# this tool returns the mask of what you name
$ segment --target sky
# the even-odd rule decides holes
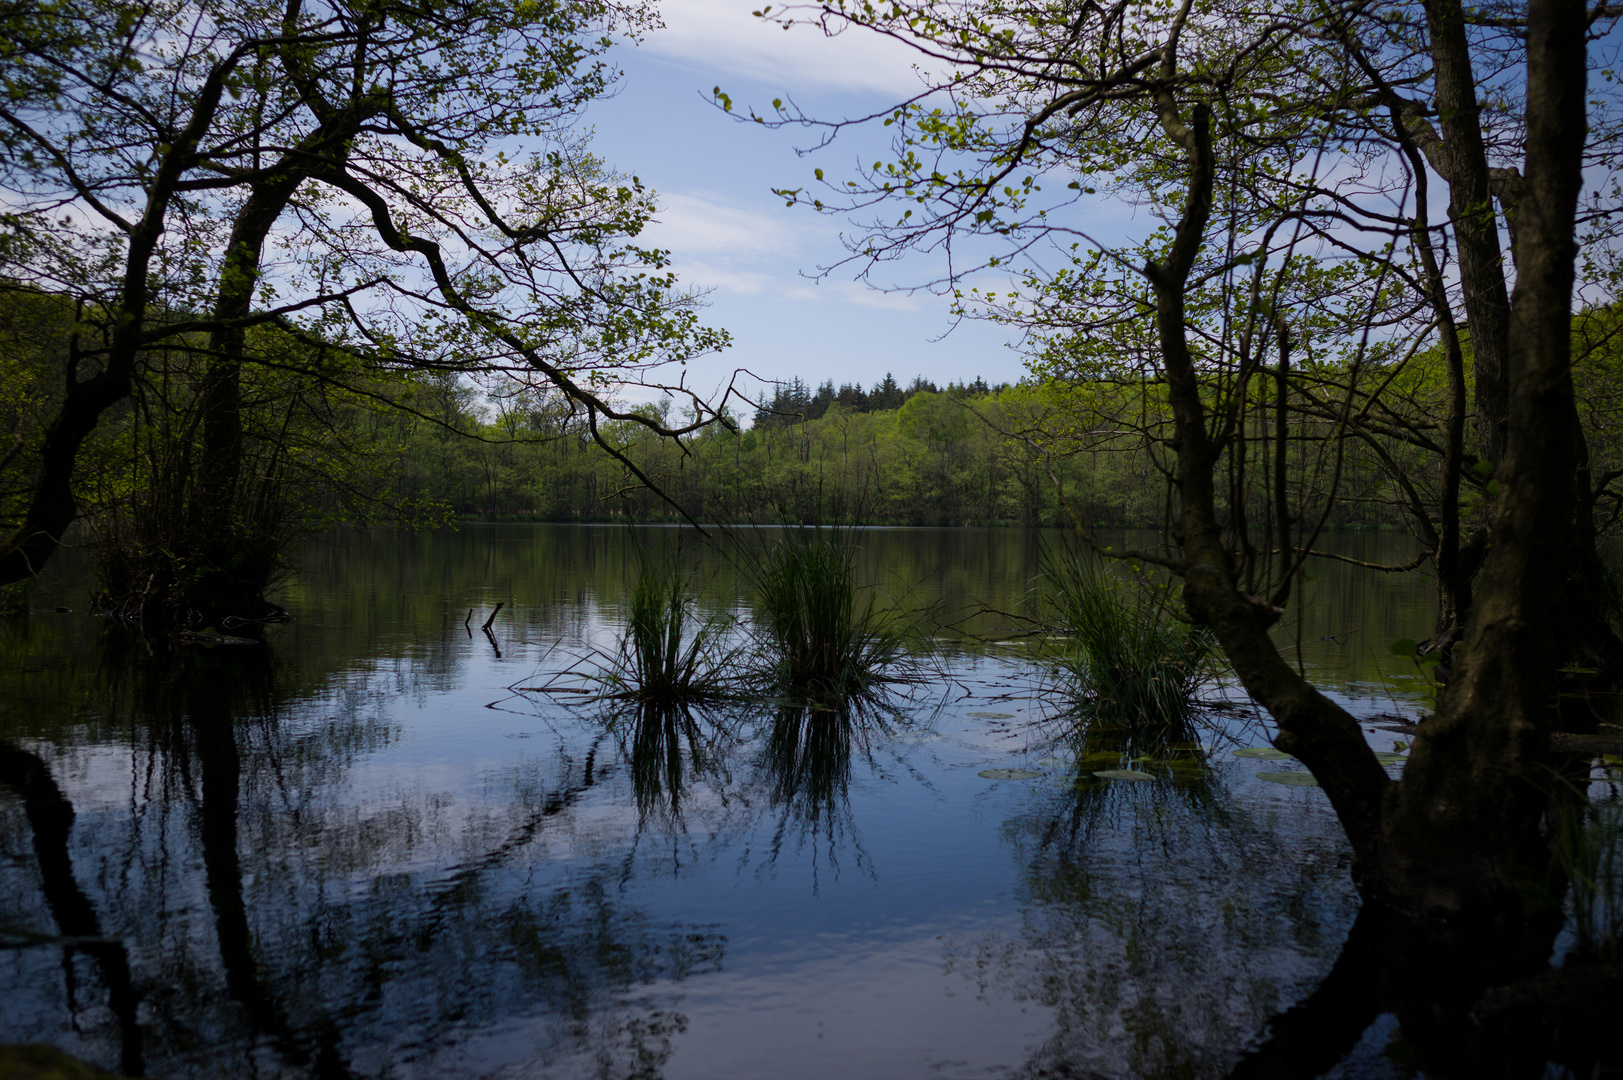
[[[760,0],[665,0],[659,5],[666,28],[611,54],[624,73],[618,95],[589,109],[596,150],[613,169],[635,174],[659,193],[662,210],[647,236],[674,255],[674,267],[685,284],[707,292],[706,323],[727,329],[735,340],[731,350],[689,363],[689,384],[704,391],[722,384],[741,367],[766,379],[854,382],[869,388],[890,372],[903,384],[920,375],[943,385],[950,381],[1015,382],[1025,373],[1012,330],[977,322],[953,322],[945,299],[925,293],[882,291],[855,280],[855,268],[838,269],[816,281],[817,270],[844,257],[839,235],[850,223],[800,207],[787,208],[770,188],[805,186],[821,166],[832,176],[852,171],[862,146],[875,147],[881,128],[802,157],[795,150],[817,140],[808,129],[774,129],[735,120],[712,104],[712,87],[721,86],[740,112],[769,110],[774,97],[791,99],[819,118],[862,115],[891,105],[920,88],[911,53],[876,36],[850,33],[829,40],[813,27],[784,30],[752,16]],[[886,284],[916,284],[932,276],[932,263],[922,258],[887,268]]]

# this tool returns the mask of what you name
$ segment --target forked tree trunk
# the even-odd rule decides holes
[[[1168,88],[1159,101],[1163,127],[1184,150],[1190,173],[1187,203],[1166,260],[1145,266],[1156,295],[1158,328],[1175,422],[1186,605],[1193,620],[1211,627],[1247,691],[1271,712],[1279,728],[1278,745],[1305,761],[1325,790],[1355,850],[1355,874],[1364,889],[1414,914],[1512,929],[1545,926],[1559,915],[1559,903],[1547,884],[1548,854],[1539,829],[1554,777],[1548,767],[1559,652],[1554,643],[1569,618],[1566,587],[1578,493],[1578,424],[1568,363],[1574,220],[1585,131],[1585,10],[1580,0],[1533,0],[1530,10],[1527,177],[1518,213],[1519,278],[1509,338],[1510,409],[1497,522],[1454,678],[1437,717],[1422,727],[1403,779],[1389,781],[1350,715],[1313,689],[1281,656],[1266,631],[1280,612],[1239,589],[1216,513],[1213,478],[1220,450],[1208,435],[1200,382],[1185,336],[1183,304],[1188,278],[1211,209],[1212,155],[1204,108],[1185,123]]]
[[[1579,427],[1570,368],[1570,320],[1576,250],[1574,231],[1586,130],[1586,12],[1581,0],[1534,0],[1529,7],[1526,180],[1518,215],[1518,273],[1509,334],[1510,415],[1498,510],[1490,548],[1454,679],[1435,717],[1423,726],[1403,778],[1386,796],[1373,882],[1380,891],[1423,911],[1495,915],[1499,921],[1559,919],[1559,903],[1547,885],[1549,855],[1539,827],[1556,778],[1550,768],[1549,735],[1556,722],[1558,648],[1572,617],[1567,600],[1577,493]]]
[[[230,537],[239,495],[244,457],[241,387],[241,371],[246,358],[246,333],[241,323],[251,314],[253,296],[257,290],[264,242],[303,178],[295,168],[285,168],[252,188],[234,222],[217,289],[214,316],[221,326],[210,334],[208,364],[201,389],[204,451],[187,523],[199,538]]]

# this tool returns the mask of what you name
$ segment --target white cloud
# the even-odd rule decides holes
[[[658,196],[661,208],[647,230],[660,246],[669,248],[679,258],[695,254],[722,255],[729,262],[745,262],[763,258],[782,258],[801,246],[803,231],[792,221],[792,213],[784,208],[778,213],[753,209],[712,195],[662,192]]]
[[[661,210],[646,231],[652,242],[671,251],[680,280],[692,288],[748,296],[768,296],[796,300],[816,300],[822,295],[807,281],[797,276],[797,267],[819,240],[819,223],[807,215],[797,215],[774,202],[771,209],[757,209],[712,193],[660,193]]]
[[[760,295],[770,290],[773,284],[771,274],[733,270],[700,261],[679,261],[674,266],[680,280],[689,287],[700,290],[710,290],[743,295]]]
[[[685,66],[717,75],[729,74],[766,82],[777,92],[791,93],[803,89],[875,92],[895,97],[916,94],[922,85],[912,69],[922,58],[907,47],[876,34],[852,30],[829,38],[815,26],[795,26],[788,29],[752,16],[751,11],[761,8],[760,0],[665,0],[659,7],[666,28],[649,35],[644,46],[647,50]]]
[[[825,286],[846,302],[881,310],[897,312],[919,312],[926,306],[920,301],[933,298],[909,294],[905,292],[881,290],[860,282],[834,282]]]

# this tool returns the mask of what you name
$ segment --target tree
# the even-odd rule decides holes
[[[473,2],[427,7],[389,2],[256,4],[90,3],[7,8],[0,73],[10,94],[0,109],[0,178],[14,207],[4,218],[3,270],[15,281],[73,298],[62,402],[40,440],[38,475],[17,527],[0,548],[0,580],[17,580],[42,566],[78,510],[72,478],[82,445],[106,412],[130,396],[151,350],[183,343],[207,358],[200,435],[203,451],[186,515],[197,536],[229,532],[243,476],[242,367],[259,363],[247,331],[271,323],[321,357],[347,353],[380,370],[412,368],[477,378],[515,376],[562,393],[595,433],[601,418],[633,421],[669,437],[700,429],[717,414],[678,381],[668,389],[693,401],[696,419],[678,428],[611,404],[625,380],[657,381],[659,365],[725,345],[725,335],[700,326],[663,253],[635,242],[655,203],[639,180],[610,173],[571,129],[582,109],[613,81],[603,55],[616,28],[635,34],[653,18],[644,5],[543,0],[512,5]],[[333,375],[313,362],[311,377]]]
[[[888,410],[900,408],[904,400],[903,390],[895,380],[892,374],[887,372],[883,380],[875,385],[869,394],[870,407],[876,410]]]
[[[1582,678],[1557,674],[1589,632],[1593,654],[1609,659],[1617,645],[1584,588],[1593,503],[1568,363],[1577,197],[1587,143],[1583,72],[1591,15],[1570,0],[1534,0],[1491,85],[1526,101],[1514,151],[1523,161],[1514,207],[1517,284],[1498,360],[1493,305],[1490,207],[1475,186],[1482,154],[1470,145],[1474,80],[1457,38],[1465,17],[1447,5],[1285,5],[1266,22],[1224,5],[925,3],[832,3],[771,14],[882,33],[913,45],[940,76],[924,93],[876,117],[895,130],[895,154],[854,180],[829,181],[827,201],[801,188],[781,192],[793,203],[873,214],[850,251],[867,268],[915,249],[945,250],[954,260],[938,285],[951,292],[971,270],[1009,266],[1040,246],[1076,254],[1076,271],[1038,286],[1027,320],[1119,385],[1164,386],[1170,414],[1143,427],[1175,492],[1170,548],[1130,553],[1181,578],[1189,617],[1213,629],[1246,690],[1275,717],[1279,746],[1304,760],[1328,794],[1355,852],[1353,872],[1367,893],[1420,916],[1543,933],[1560,914],[1540,827],[1552,784],[1551,731],[1586,718]],[[1455,612],[1468,628],[1435,718],[1423,726],[1402,780],[1386,777],[1352,719],[1283,659],[1266,632],[1293,600],[1293,584],[1327,512],[1289,505],[1285,472],[1292,396],[1301,392],[1339,430],[1381,427],[1398,442],[1418,440],[1445,461],[1442,526],[1434,554],[1442,577],[1460,532],[1456,495],[1471,465],[1488,466],[1493,535],[1473,598]],[[1444,115],[1454,214],[1446,226],[1469,270],[1463,300],[1478,378],[1479,454],[1464,452],[1464,327],[1450,324],[1454,306],[1413,154],[1421,118]],[[1380,396],[1435,326],[1441,327],[1452,387],[1443,439],[1389,422]],[[1069,176],[1070,193],[1106,188],[1151,205],[1164,225],[1135,247],[1105,245],[1043,188]],[[1341,436],[1323,442],[1315,485],[1335,497]],[[772,123],[822,123],[778,105]],[[990,240],[1004,248],[978,261],[959,255]],[[1008,313],[962,289],[959,302]],[[1505,372],[1503,424],[1493,374]],[[1306,379],[1298,366],[1304,345],[1316,363]],[[1502,439],[1502,460],[1481,457]]]

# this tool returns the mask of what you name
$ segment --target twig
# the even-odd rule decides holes
[[[488,632],[496,616],[503,607],[505,602],[498,602],[490,617],[483,623],[481,629]]]

